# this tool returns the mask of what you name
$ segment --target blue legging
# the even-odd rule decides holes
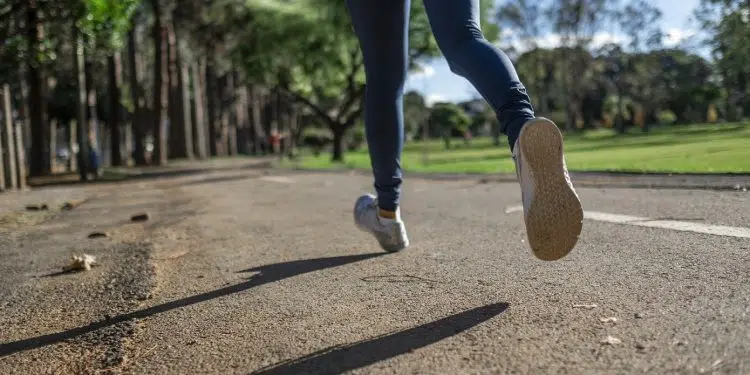
[[[364,56],[366,76],[365,119],[366,135],[380,208],[394,212],[399,204],[402,175],[400,160],[404,140],[403,97],[408,68],[408,27],[410,0],[346,0],[352,20]],[[503,133],[507,135],[512,148],[523,124],[534,116],[530,100],[509,58],[485,39],[479,25],[480,0],[423,0],[435,38],[452,71],[470,81],[497,114]]]

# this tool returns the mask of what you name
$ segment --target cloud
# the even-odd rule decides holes
[[[432,106],[434,104],[438,102],[443,102],[447,101],[445,96],[444,96],[440,94],[434,93],[426,96],[425,101],[428,106]]]
[[[417,70],[409,73],[409,78],[413,80],[423,79],[431,77],[435,75],[435,69],[430,65],[420,64]]]
[[[663,42],[666,47],[674,47],[698,35],[697,31],[690,29],[673,28],[664,29],[664,37]],[[590,47],[594,49],[598,48],[608,43],[626,44],[629,39],[626,35],[617,33],[605,32],[599,32],[594,34]],[[528,44],[521,41],[516,33],[511,30],[506,31],[502,39],[509,43],[508,45],[513,48],[516,52],[521,53],[525,52],[529,50]],[[537,46],[544,48],[554,48],[561,46],[561,39],[559,34],[550,33],[535,39]]]
[[[693,30],[687,29],[669,28],[665,30],[664,36],[665,36],[663,41],[666,47],[673,47],[680,44],[686,40],[695,36],[696,36],[697,32]]]
[[[591,42],[590,47],[595,49],[609,43],[623,43],[627,41],[627,39],[624,35],[607,32],[599,32],[594,34]],[[541,37],[535,39],[536,45],[541,48],[555,48],[561,46],[562,43],[560,35],[555,33],[549,33]],[[528,44],[521,41],[513,32],[506,33],[506,38],[511,40],[510,44],[517,52],[522,53],[527,51],[530,49]]]

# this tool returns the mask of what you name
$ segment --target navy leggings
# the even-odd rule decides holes
[[[408,44],[408,27],[410,0],[347,0],[347,4],[364,57],[366,75],[365,118],[366,135],[380,208],[394,212],[399,204],[402,175],[400,160],[404,140],[403,97],[409,63]],[[507,135],[512,148],[523,124],[534,116],[530,100],[509,58],[485,39],[479,25],[479,0],[423,0],[429,21],[439,47],[453,72],[469,80],[497,114],[503,133]]]

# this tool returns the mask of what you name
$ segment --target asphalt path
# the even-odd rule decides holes
[[[8,228],[0,244],[0,374],[57,373],[212,374],[491,374],[750,373],[750,239],[742,235],[750,229],[750,193],[741,190],[641,189],[584,184],[579,190],[586,212],[583,233],[573,253],[558,262],[537,261],[526,245],[517,183],[471,179],[408,179],[404,188],[403,213],[413,246],[399,254],[384,254],[373,239],[353,227],[351,209],[357,195],[371,191],[371,179],[359,174],[232,170],[57,191],[89,197],[80,207],[52,215],[39,224]],[[102,264],[85,273],[56,274],[73,251],[95,254]],[[152,216],[146,223],[130,223],[129,216],[146,210]],[[94,229],[108,233],[104,239],[85,238]]]

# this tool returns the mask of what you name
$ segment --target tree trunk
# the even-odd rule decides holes
[[[48,146],[47,146],[49,150],[51,171],[53,174],[57,172],[56,163],[57,138],[57,119],[53,118],[50,121],[50,137]]]
[[[625,133],[626,129],[623,113],[624,113],[623,109],[622,90],[618,82],[615,84],[616,88],[616,98],[617,96],[616,106],[615,117],[614,121],[615,127],[618,133],[623,134]]]
[[[11,189],[14,187],[9,182],[9,178],[7,178],[6,168],[6,164],[7,160],[5,156],[6,152],[6,146],[5,142],[0,142],[0,191],[3,191],[7,189]],[[0,133],[0,140],[4,140],[2,135]]]
[[[20,123],[22,127],[23,134],[22,134],[24,143],[22,149],[25,153],[30,150],[31,131],[30,127],[29,110],[28,103],[29,105],[29,95],[28,82],[25,63],[19,67],[19,79],[18,81],[21,93],[21,99],[19,104],[20,116]],[[23,167],[26,173],[28,171],[28,165],[24,164]]]
[[[291,145],[291,136],[293,132],[292,125],[292,108],[291,104],[281,90],[278,90],[276,98],[277,100],[277,115],[279,123],[280,145],[280,158],[282,158],[286,155],[290,155]]]
[[[122,143],[121,124],[121,108],[120,104],[121,98],[120,88],[122,81],[122,74],[121,61],[119,53],[108,56],[109,88],[109,112],[110,138],[111,144],[110,148],[111,158],[111,164],[114,166],[120,166],[124,165],[124,161],[121,147]]]
[[[27,126],[24,126],[23,122],[20,122],[15,125],[15,145],[16,155],[17,175],[18,189],[25,189],[27,186],[27,177],[26,164],[24,136],[24,130]]]
[[[145,128],[145,124],[147,120],[144,109],[145,104],[140,84],[141,72],[138,60],[135,29],[135,24],[128,33],[128,56],[129,82],[131,99],[133,106],[133,112],[131,118],[131,125],[133,136],[133,157],[135,165],[147,165],[146,156],[145,139],[146,135]]]
[[[184,140],[183,145],[185,152],[184,158],[194,159],[193,144],[193,131],[191,115],[190,93],[189,89],[190,85],[190,76],[187,64],[184,60],[181,60],[178,65],[180,70],[180,78],[179,85],[180,97],[177,99],[181,100],[182,115],[184,134]]]
[[[194,150],[199,159],[205,159],[208,157],[206,144],[207,144],[206,135],[206,123],[205,92],[203,82],[203,78],[205,75],[203,62],[194,62],[191,67],[192,73],[193,93],[195,109],[195,115],[193,131],[195,136],[194,143]]]
[[[254,85],[251,89],[252,124],[254,135],[254,149],[256,154],[262,152],[265,143],[264,141],[266,137],[264,130],[263,132],[262,118],[262,114],[261,114],[263,106],[262,95],[261,89]]]
[[[32,52],[27,54],[27,69],[29,89],[29,99],[28,108],[32,109],[29,114],[31,130],[31,152],[30,175],[35,176],[48,175],[51,171],[49,149],[50,130],[47,121],[46,94],[45,96],[46,83],[42,66],[37,60],[37,56],[43,52],[43,25],[40,21],[37,0],[27,0],[26,21],[26,35],[28,50]]]
[[[216,139],[217,145],[217,156],[226,156],[230,155],[230,134],[231,114],[233,90],[232,91],[233,81],[231,73],[227,73],[219,79],[218,84],[220,88],[218,91],[218,100],[217,100],[219,108],[219,132]]]
[[[238,78],[235,71],[231,71],[228,75],[227,88],[229,98],[228,99],[224,111],[228,119],[227,134],[228,149],[227,150],[228,155],[235,156],[237,155],[238,147],[237,130],[239,118],[236,116],[237,112],[235,109],[238,101],[238,92],[237,88],[238,82]]]
[[[218,132],[216,136],[216,156],[227,156],[228,152],[229,114],[227,110],[229,100],[228,97],[228,89],[231,79],[226,75],[218,80],[217,100],[218,108]]]
[[[167,46],[166,30],[163,21],[161,11],[160,0],[151,0],[154,17],[152,33],[152,39],[154,50],[154,92],[152,114],[152,129],[154,136],[154,151],[152,159],[152,164],[159,165],[165,165],[167,161],[168,150],[167,145],[167,137],[166,126],[168,105],[169,83],[167,67],[167,58],[166,54]]]
[[[5,182],[9,188],[19,188],[17,172],[18,167],[17,162],[16,149],[15,145],[16,141],[14,134],[14,127],[11,102],[11,93],[9,84],[4,84],[2,94],[3,101],[4,123],[3,129],[4,133],[2,149],[6,151],[5,165],[7,166],[7,171],[5,171],[8,177]]]
[[[83,156],[89,158],[89,172],[98,174],[101,167],[101,153],[99,141],[99,121],[97,111],[97,95],[96,84],[93,75],[93,62],[89,60],[84,62],[84,68],[85,84],[87,92],[88,120],[88,130],[87,137],[89,153]]]
[[[88,181],[89,164],[88,155],[89,147],[88,142],[87,109],[86,84],[84,66],[85,56],[82,36],[74,24],[74,38],[75,42],[74,67],[78,92],[76,126],[71,125],[71,128],[75,127],[75,132],[77,136],[77,150],[76,154],[77,168],[81,181]]]
[[[184,116],[182,94],[182,73],[180,69],[180,57],[174,23],[166,25],[168,41],[167,53],[168,53],[169,101],[168,105],[169,121],[169,158],[186,158],[188,155],[186,137],[185,119]]]
[[[235,114],[237,125],[237,152],[243,154],[248,154],[250,150],[250,127],[248,121],[248,117],[249,113],[248,108],[248,94],[246,85],[240,85],[238,89],[238,97],[235,103]]]
[[[332,162],[336,162],[341,163],[344,161],[344,136],[345,132],[343,126],[337,125],[339,126],[332,126],[331,131],[333,135],[333,141],[332,148],[333,146],[332,155]]]
[[[216,77],[214,67],[214,63],[210,57],[206,65],[205,78],[207,113],[209,152],[211,156],[216,156],[218,151],[217,146],[217,135],[219,126],[217,119],[217,102]]]
[[[571,73],[569,68],[570,64],[569,57],[569,53],[567,49],[563,49],[562,59],[563,61],[563,69],[562,92],[565,93],[563,101],[566,113],[566,123],[565,127],[566,131],[572,131],[575,127],[575,115],[573,111],[573,101],[571,97],[572,90],[571,88],[572,84],[570,78]]]
[[[295,157],[295,150],[297,137],[299,133],[299,120],[297,112],[295,107],[293,103],[288,103],[287,108],[287,117],[288,123],[287,127],[289,131],[287,136],[285,140],[286,153],[290,159]]]
[[[77,144],[77,121],[74,119],[68,122],[68,140],[69,158],[69,162],[68,169],[71,173],[77,171],[77,165],[78,163],[77,158],[77,154],[74,150],[78,147]]]

